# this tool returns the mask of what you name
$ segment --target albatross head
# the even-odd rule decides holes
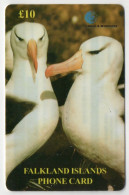
[[[121,71],[123,63],[123,52],[121,44],[116,40],[112,38],[103,36],[98,36],[100,37],[95,37],[90,39],[86,41],[81,45],[80,50],[76,53],[68,60],[64,62],[57,64],[52,65],[47,68],[45,73],[47,78],[48,77],[63,73],[66,73],[80,69],[82,70],[82,74],[85,74],[90,73],[90,74],[94,80],[103,79],[106,75],[110,75],[110,76],[114,82],[117,82],[119,78]]]
[[[38,63],[37,59],[43,57],[46,59],[47,59],[48,38],[47,32],[44,26],[40,24],[36,23],[24,22],[25,23],[21,23],[13,27],[11,34],[11,44],[13,52],[14,57],[20,59],[20,58],[31,61],[33,63],[35,71],[37,72],[38,68]]]

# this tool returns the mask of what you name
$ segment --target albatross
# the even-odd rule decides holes
[[[70,141],[79,152],[81,154],[95,163],[99,163],[105,165],[114,170],[118,173],[124,178],[125,167],[124,160],[124,123],[122,119],[122,115],[124,114],[124,99],[121,95],[117,87],[119,78],[122,70],[123,62],[123,50],[120,42],[110,37],[102,36],[98,36],[90,39],[82,43],[78,52],[72,57],[68,60],[62,63],[52,65],[47,68],[45,73],[47,78],[58,74],[71,72],[72,71],[78,70],[78,75],[73,84],[68,94],[66,101],[62,110],[62,122],[64,131]]]
[[[44,26],[38,23],[34,23],[24,22],[26,23],[21,23],[13,27],[10,38],[11,42],[11,46],[13,51],[13,71],[10,79],[6,86],[6,97],[13,99],[17,101],[27,102],[31,103],[35,105],[33,109],[26,115],[23,118],[13,129],[12,132],[6,135],[6,178],[10,174],[12,170],[24,160],[36,152],[48,139],[52,134],[57,124],[59,116],[58,108],[58,104],[54,93],[51,84],[50,79],[45,78],[45,69],[47,68],[46,63],[47,59],[48,37],[47,32]],[[11,111],[17,115],[16,109]]]
[[[10,75],[12,73],[13,69],[13,54],[11,46],[10,41],[11,30],[7,32],[5,38],[5,66],[6,70]]]

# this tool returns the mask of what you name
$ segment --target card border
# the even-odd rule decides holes
[[[129,15],[129,4],[128,0],[75,0],[61,0],[63,1],[55,0],[44,0],[26,0],[1,0],[0,3],[0,64],[1,62],[0,71],[0,123],[0,160],[0,172],[0,192],[6,194],[15,193],[16,195],[20,192],[12,192],[7,189],[5,183],[5,138],[4,134],[5,128],[5,64],[5,14],[5,10],[8,5],[15,4],[118,4],[122,6],[123,6],[125,13],[125,122],[126,120],[125,129],[125,134],[126,150],[125,148],[126,156],[126,172],[125,187],[120,191],[115,191],[111,192],[105,191],[98,191],[97,193],[102,194],[109,193],[114,195],[120,193],[124,194],[128,194],[129,190],[129,154],[128,150],[129,146],[129,130],[128,132],[129,126],[129,119],[128,121],[129,113],[129,104],[127,100],[129,100],[129,69],[129,60],[128,55],[129,47],[128,42],[129,44],[129,19],[128,21]],[[74,193],[74,195],[78,194],[79,193],[95,194],[96,192],[97,191],[83,191],[85,192],[73,191],[67,192],[61,191],[62,194],[63,193],[71,194]],[[29,192],[25,192],[21,191],[20,193],[33,193],[34,195],[38,193],[42,193],[42,191],[40,192],[36,192],[31,191]],[[49,192],[47,190],[47,193],[56,193],[56,194],[61,192],[55,191]]]

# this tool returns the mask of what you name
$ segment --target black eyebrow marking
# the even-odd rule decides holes
[[[21,41],[25,40],[21,38],[16,34],[15,30],[14,32],[16,37]]]
[[[89,51],[88,53],[92,54],[93,55],[100,53],[101,51],[105,49],[106,48],[103,48],[99,50]]]
[[[45,35],[45,30],[44,33],[42,37],[38,39],[41,40],[42,40]]]
[[[107,44],[102,48],[100,50],[88,51],[89,54],[94,55],[98,54],[99,53],[109,46],[111,44],[109,43]]]
[[[42,40],[44,36],[44,35],[40,38],[38,39],[41,40]]]

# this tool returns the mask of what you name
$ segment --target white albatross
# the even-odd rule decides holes
[[[48,38],[47,32],[44,26],[37,23],[32,23],[27,22],[16,25],[12,30],[11,35],[11,44],[13,52],[14,60],[14,66],[12,74],[10,79],[6,87],[6,94],[7,98],[14,98],[20,101],[33,102],[35,105],[34,109],[28,114],[18,123],[10,134],[6,135],[6,176],[8,176],[13,169],[25,159],[32,155],[34,153],[45,143],[52,134],[57,124],[59,116],[58,108],[58,104],[54,93],[51,84],[50,80],[45,77],[46,62],[47,58]],[[15,110],[12,111],[15,112]]]
[[[5,42],[6,40],[5,49],[5,55],[6,55],[5,60],[6,66],[5,64],[6,70],[9,74],[12,74],[13,68],[13,54],[12,49],[10,44],[10,40],[11,30],[6,33]],[[51,82],[52,82],[58,79],[59,78],[66,76],[68,73],[63,73],[65,74],[60,74],[60,76],[58,78],[56,77],[51,78]],[[124,89],[125,87],[123,83],[118,85],[118,89]],[[75,76],[73,76],[72,80],[74,81],[76,77],[76,73]]]
[[[13,70],[13,54],[10,42],[10,39],[11,31],[9,31],[6,33],[5,40],[5,65],[6,71],[7,71],[11,74]]]
[[[118,172],[124,178],[125,167],[124,160],[124,123],[121,117],[124,113],[124,99],[121,95],[117,87],[118,81],[122,70],[123,62],[123,52],[121,44],[116,40],[109,37],[99,36],[88,40],[81,45],[80,49],[73,57],[66,61],[62,63],[52,65],[48,67],[45,73],[47,77],[53,76],[57,74],[68,72],[79,69],[79,73],[75,81],[72,86],[68,95],[64,106],[62,110],[62,120],[63,128],[68,138],[71,142],[82,155],[88,158],[93,162],[103,164]]]

